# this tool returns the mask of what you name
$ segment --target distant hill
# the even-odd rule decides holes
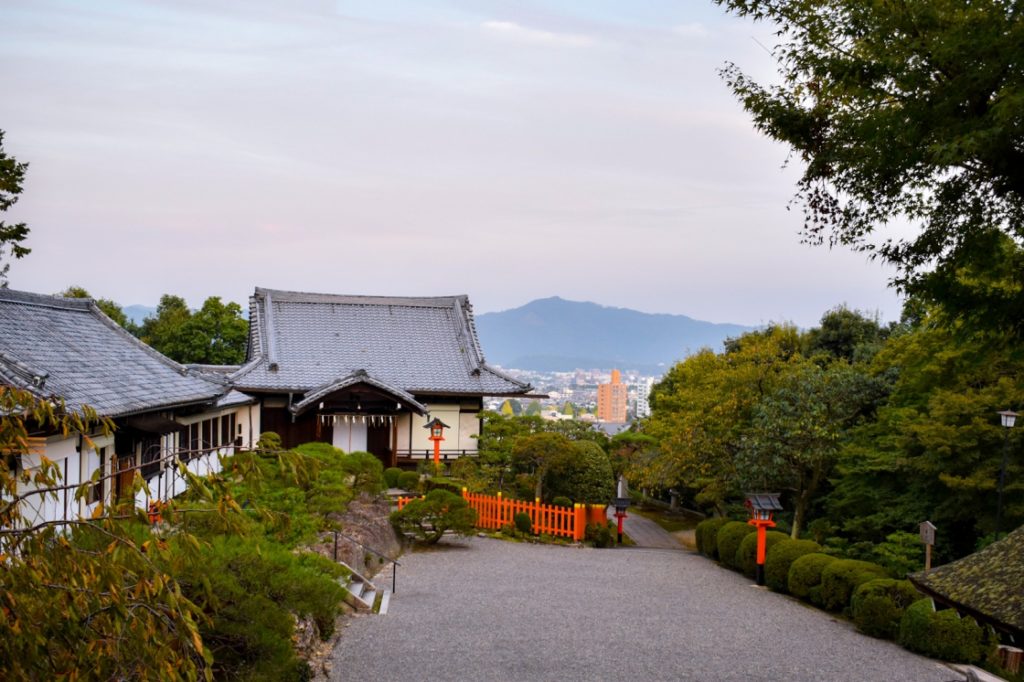
[[[519,308],[476,316],[476,324],[488,362],[511,368],[539,371],[570,371],[577,368],[611,368],[636,369],[649,374],[661,374],[675,362],[704,347],[719,350],[725,338],[737,336],[755,328],[734,324],[718,324],[693,319],[684,315],[650,314],[629,309],[608,307],[588,302],[576,302],[553,297],[533,301]]]

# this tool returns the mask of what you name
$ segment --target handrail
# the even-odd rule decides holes
[[[368,546],[352,537],[333,529],[334,537],[333,558],[336,563],[338,560],[338,539],[339,535],[358,545],[363,548],[392,563],[395,567],[392,573],[393,580],[392,593],[397,593],[396,587],[397,567],[401,565],[399,561],[388,556],[373,548]]]

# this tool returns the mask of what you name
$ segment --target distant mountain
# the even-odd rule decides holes
[[[155,315],[156,311],[155,307],[140,305],[130,305],[123,308],[124,313],[130,320],[136,324],[141,324],[145,317]]]
[[[511,368],[539,371],[570,371],[577,368],[611,368],[636,369],[649,374],[661,374],[675,362],[704,347],[719,349],[726,338],[737,336],[755,328],[734,324],[718,324],[693,319],[684,315],[650,314],[623,308],[606,307],[594,303],[569,301],[556,297],[534,300],[519,308],[476,316],[476,324],[488,362]]]

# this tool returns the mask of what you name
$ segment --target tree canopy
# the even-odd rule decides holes
[[[113,300],[101,298],[95,298],[94,301],[101,311],[122,327],[134,334],[137,332],[136,326],[128,319],[121,306]],[[93,298],[87,290],[79,286],[71,285],[58,295],[68,298]]]
[[[4,131],[0,130],[0,215],[16,203],[23,189],[22,185],[28,164],[19,162],[13,157],[6,154],[3,148]],[[24,222],[10,224],[0,220],[0,287],[6,287],[10,262],[5,262],[8,258],[19,259],[29,254],[31,250],[23,244],[30,230]]]
[[[184,299],[176,295],[165,294],[161,298],[155,314],[146,318],[139,329],[140,338],[155,349],[175,360],[184,363],[217,364],[239,364],[244,360],[248,333],[248,324],[242,316],[242,309],[236,302],[223,303],[219,297],[214,296],[207,298],[202,307],[193,314]]]
[[[762,133],[790,145],[804,167],[795,198],[805,212],[804,236],[809,242],[848,245],[868,252],[898,267],[895,284],[995,329],[1024,334],[1024,271],[1020,246],[1024,237],[1024,50],[1024,16],[1018,3],[999,0],[920,0],[916,2],[862,2],[858,0],[714,0],[736,14],[775,24],[778,41],[773,50],[782,77],[780,85],[759,85],[732,63],[722,73]],[[1011,275],[997,287],[964,287],[964,269],[985,269],[995,264]],[[884,226],[908,220],[916,229],[914,236],[882,233]]]

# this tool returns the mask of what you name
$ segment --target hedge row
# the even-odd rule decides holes
[[[783,533],[769,531],[766,536],[765,582],[772,590],[790,594],[830,611],[843,611],[851,616],[858,629],[869,636],[896,640],[907,649],[944,660],[973,663],[982,662],[989,654],[995,638],[985,638],[983,629],[971,618],[960,618],[954,610],[935,611],[932,601],[921,596],[909,581],[892,579],[884,567],[870,562],[840,558],[822,553],[819,543],[808,540],[793,540]],[[756,531],[747,523],[721,518],[703,520],[696,528],[697,551],[733,569],[754,577],[756,554]]]

